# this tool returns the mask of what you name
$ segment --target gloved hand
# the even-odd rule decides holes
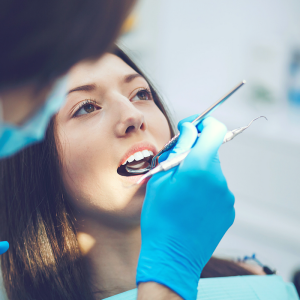
[[[4,253],[8,250],[9,246],[9,243],[5,241],[1,242],[0,243],[0,255]]]
[[[198,282],[202,271],[205,265],[211,257],[215,249],[228,229],[233,223],[235,217],[234,204],[234,196],[229,190],[224,176],[221,170],[218,154],[218,150],[227,131],[225,125],[210,117],[201,122],[197,127],[201,134],[199,138],[196,127],[190,123],[179,123],[180,135],[179,141],[169,153],[168,159],[191,148],[190,152],[183,162],[177,167],[165,172],[158,173],[149,180],[141,215],[141,224],[142,242],[136,277],[137,283],[153,281],[165,285],[187,300],[196,299]]]

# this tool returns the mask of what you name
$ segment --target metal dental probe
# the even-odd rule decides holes
[[[137,174],[141,174],[152,169],[156,166],[157,158],[163,153],[167,151],[172,148],[177,143],[180,133],[177,134],[177,135],[172,138],[169,142],[165,144],[163,148],[153,157],[151,162],[151,166],[139,170],[137,169],[133,169],[128,166],[125,166],[125,168],[128,173]],[[191,123],[195,125],[195,126],[202,121],[205,117],[219,106],[224,102],[241,87],[247,82],[244,80],[240,83],[224,96],[192,121]]]
[[[166,171],[174,167],[179,165],[186,157],[190,151],[189,149],[181,154],[180,154],[169,160],[164,161],[159,164],[159,165],[145,174],[138,180],[136,184],[138,184],[148,177],[153,176],[153,175],[162,171]],[[241,133],[245,130],[256,120],[260,118],[265,118],[266,120],[268,119],[264,116],[260,116],[260,117],[254,119],[246,126],[235,129],[227,133],[225,136],[222,144],[224,144],[234,139],[237,135]]]

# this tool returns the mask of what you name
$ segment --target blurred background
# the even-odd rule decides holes
[[[255,253],[262,263],[276,269],[285,280],[291,280],[294,271],[300,268],[300,89],[300,0],[295,0],[184,0],[140,0],[134,12],[127,22],[125,32],[118,42],[147,74],[161,93],[169,107],[175,122],[190,115],[202,112],[245,78],[248,83],[212,115],[226,124],[229,130],[246,125],[254,118],[264,114],[269,120],[259,119],[246,131],[232,142],[222,146],[220,153],[222,166],[230,188],[236,196],[236,220],[216,250],[216,254],[222,256],[241,257]]]

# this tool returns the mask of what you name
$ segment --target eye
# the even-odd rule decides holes
[[[137,93],[135,95],[131,100],[131,101],[146,100],[150,100],[154,99],[152,97],[151,91],[147,89],[141,88],[143,89],[138,89]]]
[[[96,106],[96,102],[92,100],[87,100],[81,103],[80,104],[78,108],[73,116],[76,117],[82,115],[89,114],[97,110],[101,109],[97,104]]]

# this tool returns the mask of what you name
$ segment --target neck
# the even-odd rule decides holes
[[[78,239],[79,245],[84,256],[93,292],[95,293],[95,299],[102,299],[132,289],[136,288],[135,276],[136,278],[136,270],[141,244],[141,234],[139,225],[134,227],[126,228],[111,228],[92,220],[87,220],[78,225]]]

